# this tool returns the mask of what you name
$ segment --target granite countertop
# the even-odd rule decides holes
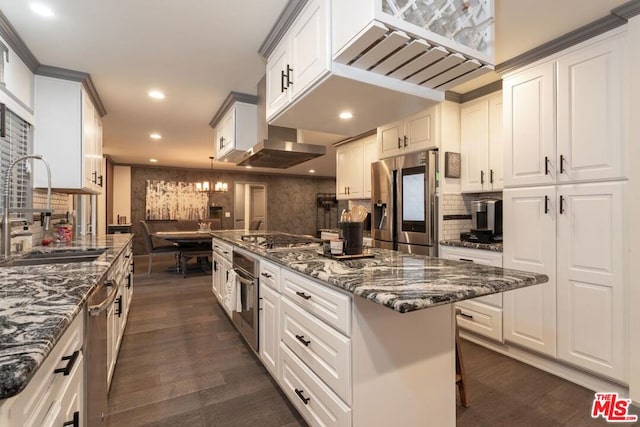
[[[325,257],[316,249],[300,249],[268,251],[241,240],[241,236],[249,233],[237,230],[211,232],[214,236],[233,244],[302,274],[403,313],[437,306],[477,297],[547,282],[549,278],[544,275],[476,264],[397,252],[389,250],[374,248],[369,250],[375,257],[344,261],[340,261]]]
[[[112,262],[131,240],[133,234],[114,234],[100,237],[90,237],[67,243],[32,248],[32,252],[52,252],[73,249],[107,248],[106,252],[92,262],[22,266],[0,267],[0,399],[5,399],[22,391],[75,317],[82,309],[89,295],[101,278],[106,273]]]
[[[503,243],[480,243],[470,242],[458,240],[440,240],[440,245],[446,246],[461,247],[473,249],[487,250],[497,252],[503,252]]]

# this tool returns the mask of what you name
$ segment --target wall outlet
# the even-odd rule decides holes
[[[226,218],[230,218],[231,214],[230,212],[225,212],[225,216]]]

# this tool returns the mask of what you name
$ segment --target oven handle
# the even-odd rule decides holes
[[[237,275],[238,279],[243,283],[251,285],[254,285],[256,279],[250,276],[249,276],[241,270],[237,268],[233,268],[233,270]]]
[[[109,294],[105,300],[103,300],[100,304],[89,306],[88,309],[90,316],[98,316],[112,304],[115,299],[118,292],[117,286],[114,286],[112,290]]]

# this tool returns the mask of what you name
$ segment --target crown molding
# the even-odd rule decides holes
[[[209,127],[215,128],[216,126],[222,119],[226,113],[232,106],[236,102],[241,102],[256,105],[258,102],[258,98],[256,95],[252,95],[233,91],[229,93],[229,94],[223,102],[209,123]]]
[[[308,0],[289,0],[287,4],[261,45],[258,51],[263,57],[267,58],[279,43],[293,23],[295,19],[304,7]]]
[[[105,108],[93,83],[89,73],[72,70],[46,65],[40,65],[36,70],[35,74],[43,76],[78,82],[82,83],[96,109],[101,117],[104,117],[107,113]]]
[[[500,74],[504,74],[545,58],[549,56],[620,26],[626,24],[627,20],[617,15],[612,13],[595,21],[539,46],[513,58],[496,65],[494,70]]]
[[[463,96],[464,95],[457,92],[449,90],[445,91],[445,100],[457,103],[462,103]]]
[[[634,16],[640,14],[640,0],[632,0],[616,8],[612,9],[611,13],[624,19],[627,20]]]
[[[32,72],[34,73],[40,65],[39,61],[37,59],[29,49],[25,43],[3,13],[0,10],[0,36],[8,43],[11,48]]]

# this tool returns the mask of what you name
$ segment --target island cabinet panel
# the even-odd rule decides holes
[[[420,425],[455,426],[455,403],[456,399],[455,380],[454,320],[453,305],[449,304],[402,314],[359,297],[354,297],[354,317],[352,338],[353,376],[353,426],[415,426]]]
[[[626,362],[627,346],[625,297],[627,293],[624,269],[627,256],[624,242],[626,218],[624,204],[626,183],[615,182],[558,186],[559,198],[563,199],[563,212],[558,215],[558,257],[557,268],[558,290],[558,358],[603,375],[622,381],[627,381]]]
[[[348,336],[350,335],[351,327],[351,297],[330,289],[326,286],[305,278],[300,275],[287,270],[282,270],[282,294],[309,312],[338,330]]]
[[[280,313],[281,309],[280,294],[260,281],[259,294],[260,301],[259,322],[259,355],[262,362],[274,378],[278,379],[279,359],[280,329]]]
[[[311,426],[332,426],[347,427],[352,426],[351,409],[299,359],[285,344],[281,342],[280,346],[281,354],[281,367],[280,384],[283,390],[290,400]]]
[[[505,292],[503,297],[504,307],[504,336],[505,340],[554,357],[556,356],[556,247],[555,220],[557,213],[557,203],[555,186],[514,189],[506,189],[503,194],[503,231],[504,235],[503,258],[504,267],[544,274],[549,277],[549,282],[539,285]]]
[[[85,315],[82,311],[76,317],[34,375],[25,389],[15,396],[0,402],[0,425],[4,427],[23,427],[62,426],[64,422],[73,421],[73,413],[78,412],[79,425],[85,425],[84,384],[84,365],[83,350]],[[66,368],[70,372],[65,376],[63,371],[55,372]],[[68,413],[72,414],[67,418]]]
[[[264,260],[260,260],[260,284],[264,284],[268,286],[275,291],[280,292],[280,267],[270,262]]]
[[[316,318],[294,303],[287,297],[283,297],[281,307],[281,335],[283,343],[295,354],[347,404],[351,404],[351,340]]]

